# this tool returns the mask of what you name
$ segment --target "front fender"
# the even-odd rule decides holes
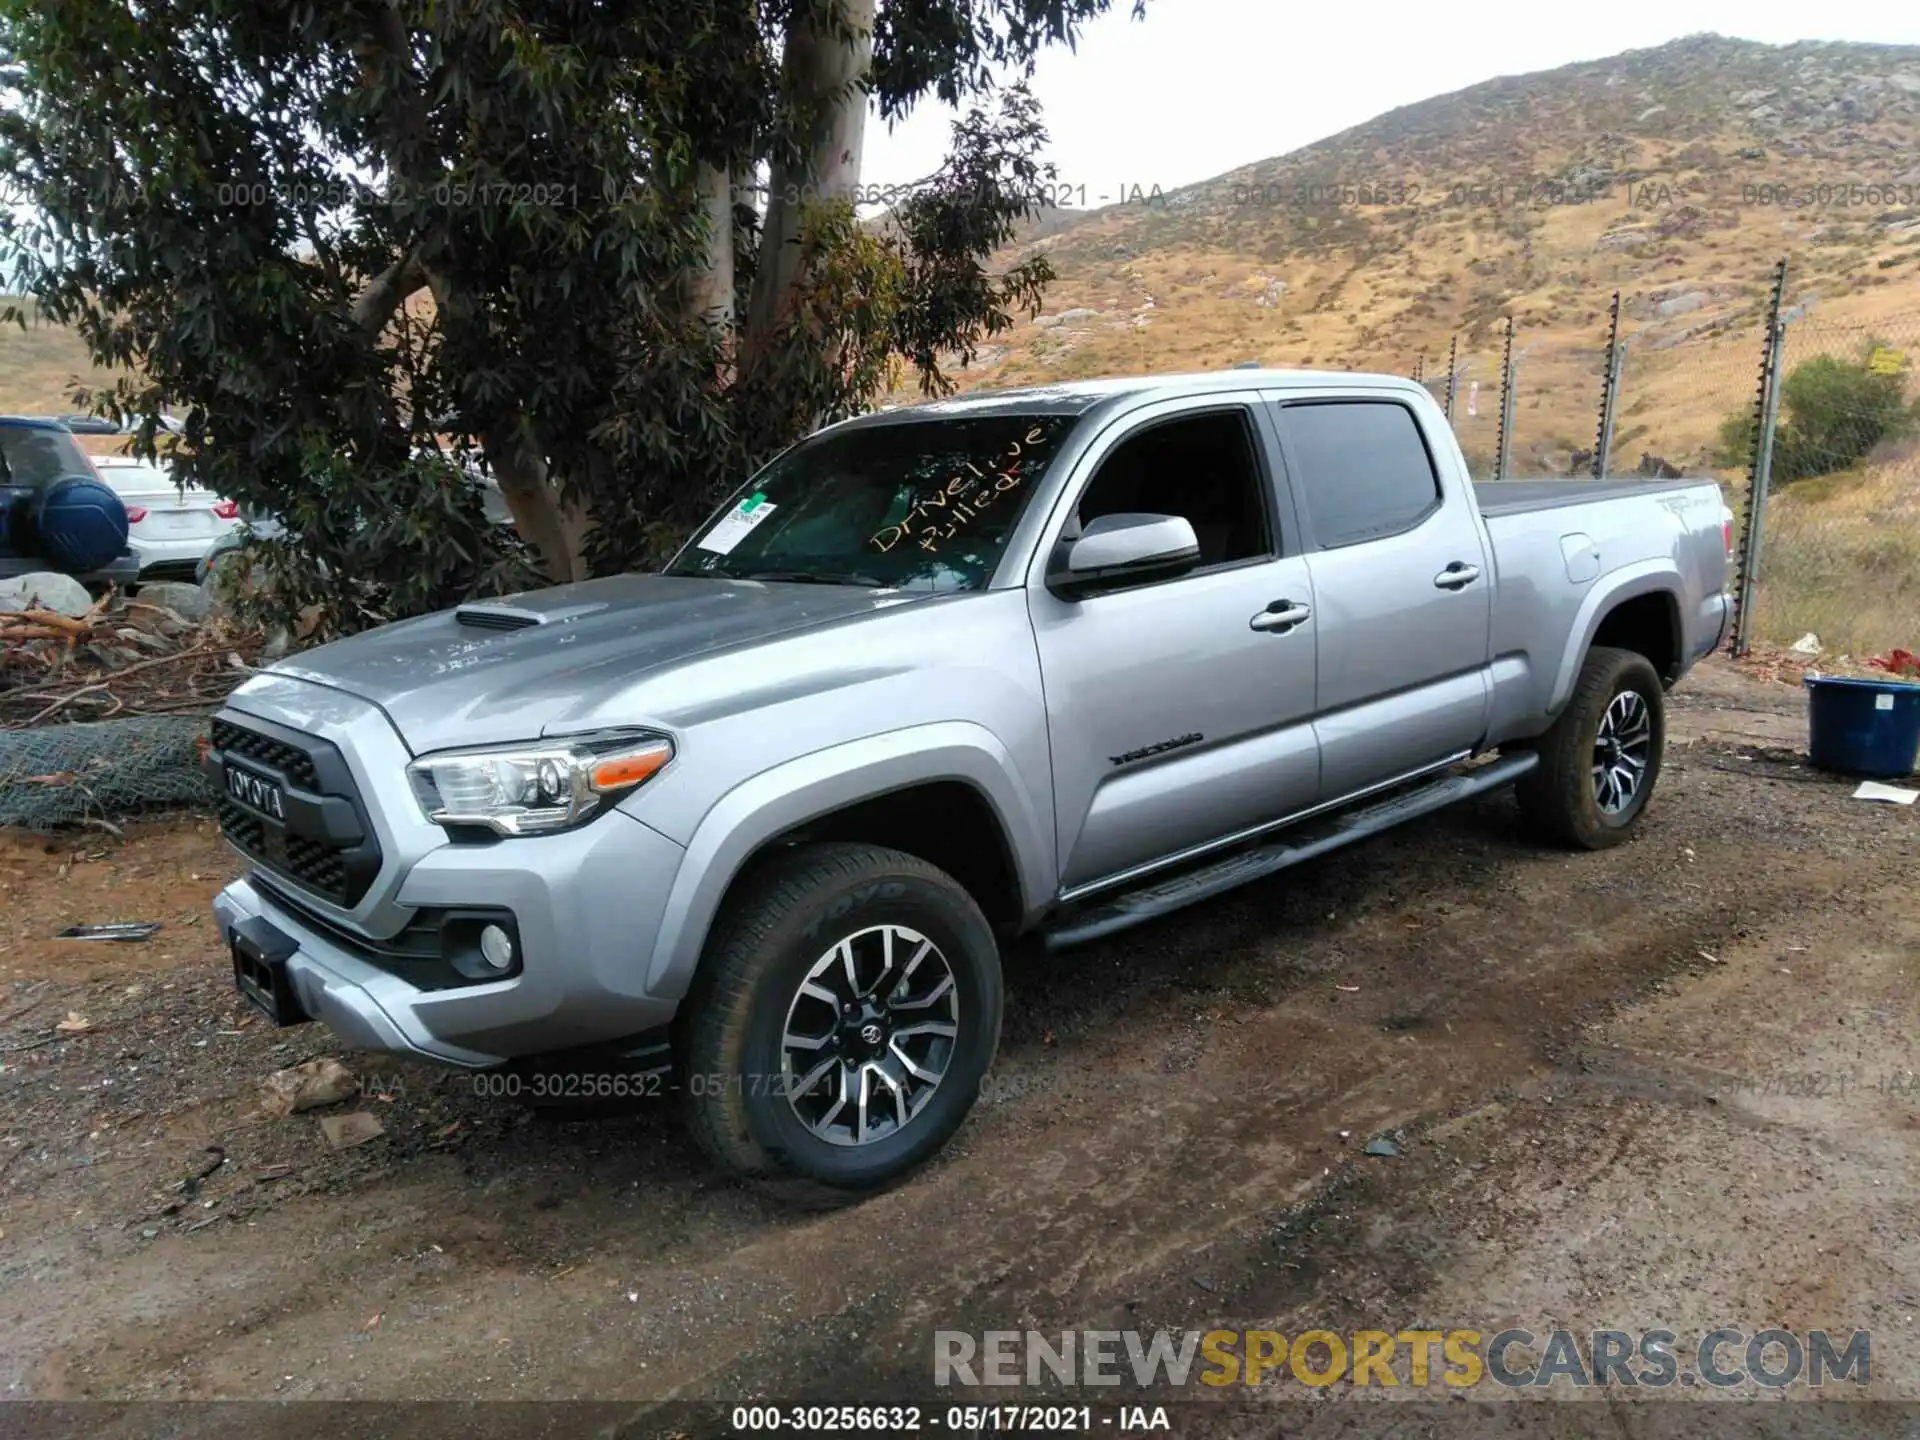
[[[1567,702],[1596,633],[1607,614],[1619,604],[1649,594],[1662,594],[1676,607],[1685,587],[1681,576],[1671,559],[1662,557],[1635,563],[1608,573],[1588,592],[1575,616],[1548,701],[1548,714],[1557,715]]]
[[[700,820],[673,882],[649,966],[647,992],[662,999],[684,996],[722,898],[749,858],[769,840],[819,816],[885,793],[924,783],[956,781],[972,785],[990,805],[1005,835],[1026,909],[1036,912],[1055,892],[1051,824],[1035,806],[1008,750],[990,730],[968,722],[943,722],[888,732],[820,750],[765,770],[729,790]]]

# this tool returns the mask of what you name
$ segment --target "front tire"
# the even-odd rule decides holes
[[[1523,816],[1543,837],[1578,849],[1599,850],[1624,842],[1642,813],[1657,782],[1664,750],[1664,688],[1651,663],[1639,653],[1610,647],[1595,647],[1588,653],[1565,710],[1536,744],[1541,764],[1518,781],[1517,792]]]
[[[990,926],[969,894],[950,876],[914,856],[873,846],[835,843],[805,846],[778,857],[744,880],[704,957],[680,1045],[689,1128],[710,1157],[736,1175],[777,1179],[789,1197],[844,1199],[898,1181],[942,1147],[968,1116],[997,1047],[1003,998],[999,951]]]

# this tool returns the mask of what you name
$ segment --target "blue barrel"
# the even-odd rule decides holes
[[[1872,777],[1900,777],[1912,774],[1920,757],[1920,684],[1901,681],[1809,676],[1803,680],[1809,691],[1810,757],[1815,766],[1830,771]]]

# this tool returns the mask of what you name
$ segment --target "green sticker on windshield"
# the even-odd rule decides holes
[[[740,509],[741,513],[746,514],[750,513],[765,501],[766,497],[765,492],[756,492],[741,502]]]

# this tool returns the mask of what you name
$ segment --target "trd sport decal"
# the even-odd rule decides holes
[[[1110,757],[1111,763],[1117,766],[1125,765],[1169,751],[1199,743],[1205,738],[1200,733],[1192,733],[1119,755]]]

